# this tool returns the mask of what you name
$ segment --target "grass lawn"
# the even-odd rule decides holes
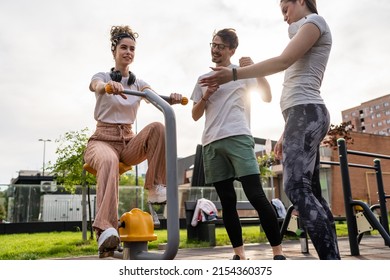
[[[97,244],[96,240],[92,240],[82,241],[82,232],[53,232],[51,233],[17,234],[7,235],[0,235],[0,260],[30,260],[58,258],[77,256],[97,255]],[[260,232],[259,226],[245,226],[243,229],[244,242],[247,244],[252,243],[260,243],[267,242],[264,232]],[[187,234],[185,228],[180,231],[180,243],[179,248],[196,248],[209,246],[208,242],[187,242]],[[217,246],[231,245],[224,227],[216,227],[216,234]],[[167,230],[155,230],[155,233],[158,237],[157,241],[149,242],[148,249],[153,250],[157,249],[158,244],[167,242]],[[337,224],[337,232],[338,236],[347,236],[347,228],[346,224]],[[294,235],[292,236],[285,236],[285,239],[298,239]]]

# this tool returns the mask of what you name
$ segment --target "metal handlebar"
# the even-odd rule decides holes
[[[124,90],[124,94],[140,96],[146,99],[156,107],[164,114],[165,122],[165,134],[166,160],[167,194],[167,228],[168,238],[165,253],[155,253],[144,251],[142,251],[136,254],[136,259],[143,260],[159,260],[174,259],[177,253],[179,245],[179,224],[178,201],[177,166],[177,147],[175,114],[171,106],[160,96],[148,89],[145,88],[143,92],[128,90]]]

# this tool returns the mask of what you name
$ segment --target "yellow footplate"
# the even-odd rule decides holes
[[[119,228],[120,240],[123,242],[132,242],[153,241],[157,239],[157,235],[154,234],[154,229],[153,218],[149,213],[145,212],[138,208],[134,208],[129,212],[123,214],[120,219],[120,223],[125,226]]]

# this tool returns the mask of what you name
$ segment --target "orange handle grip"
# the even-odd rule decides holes
[[[113,92],[112,88],[110,84],[106,84],[105,87],[105,92],[109,94],[112,94]]]
[[[188,103],[188,98],[186,97],[182,97],[181,102],[182,105],[187,105]]]

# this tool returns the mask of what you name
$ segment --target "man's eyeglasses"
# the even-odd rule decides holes
[[[218,48],[218,50],[223,50],[227,47],[230,47],[228,46],[227,46],[224,44],[210,43],[210,47],[213,48],[211,49]]]

